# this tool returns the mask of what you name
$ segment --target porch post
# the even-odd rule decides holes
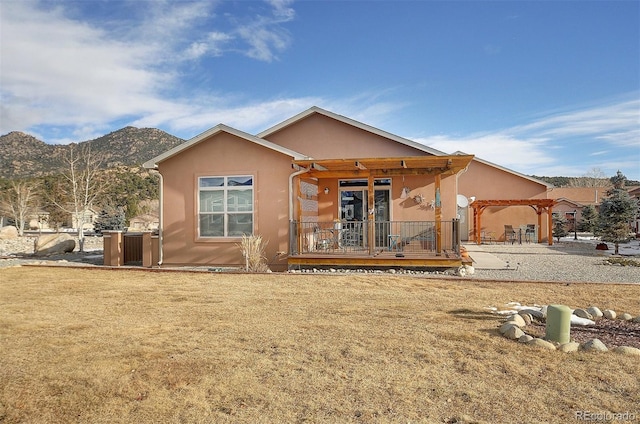
[[[473,206],[474,226],[474,237],[477,244],[480,245],[481,243],[481,236],[479,227],[480,219],[480,215],[478,212],[478,208],[474,207]]]
[[[542,216],[541,218],[542,211],[541,209],[537,209],[536,212],[538,216],[538,238],[537,242],[540,243],[542,242],[542,235],[541,231],[542,227]]]
[[[303,252],[302,237],[302,230],[301,226],[302,218],[302,204],[301,200],[302,196],[302,192],[301,188],[302,184],[301,177],[296,177],[296,196],[295,198],[297,203],[296,206],[295,227],[295,236],[296,250],[296,254],[299,254]]]
[[[548,245],[553,245],[553,231],[552,210],[552,206],[548,206],[550,207],[547,209],[548,219]]]
[[[375,244],[376,240],[375,227],[375,202],[374,181],[374,177],[369,172],[368,179],[368,211],[367,211],[369,223],[369,253],[372,257],[375,253]]]
[[[442,224],[441,220],[442,220],[441,193],[441,174],[435,174],[435,215],[436,237],[436,256],[440,256],[442,249]]]

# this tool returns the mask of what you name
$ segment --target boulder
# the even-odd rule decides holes
[[[631,321],[633,318],[634,317],[630,314],[628,313],[624,313],[618,318],[621,320],[627,321]]]
[[[573,315],[575,315],[581,318],[590,319],[588,320],[593,320],[593,316],[588,312],[584,309],[582,309],[578,308],[573,311]]]
[[[604,311],[603,312],[603,317],[607,319],[614,320],[615,320],[617,315],[615,311],[608,309]]]
[[[541,307],[540,312],[544,315],[542,316],[546,319],[547,317],[548,305],[545,305]]]
[[[5,240],[9,240],[18,238],[18,231],[16,227],[14,226],[6,226],[0,228],[0,239]]]
[[[603,317],[603,313],[599,308],[595,306],[592,306],[586,309],[586,310],[593,318],[594,319],[598,319]]]
[[[42,235],[35,240],[34,253],[37,256],[45,256],[55,254],[60,254],[72,252],[75,248],[75,240],[69,235],[65,233],[56,233],[52,234]]]
[[[517,340],[521,343],[527,343],[533,339],[533,337],[529,335],[525,334],[524,334]]]
[[[558,350],[565,353],[570,353],[578,351],[580,344],[576,342],[570,342],[562,344],[558,348]]]
[[[631,321],[635,323],[640,323],[640,316],[636,316],[638,317],[633,318]]]
[[[607,352],[608,348],[598,339],[593,339],[586,342],[581,345],[581,349],[585,351],[592,352]]]
[[[530,325],[532,321],[532,317],[530,314],[526,313],[520,313],[517,315],[521,316],[525,323],[525,325]]]
[[[542,348],[550,350],[556,350],[556,349],[555,345],[548,341],[538,338],[534,338],[527,343],[527,344],[533,346]]]
[[[510,326],[505,332],[503,335],[507,338],[510,339],[514,340],[518,339],[524,335],[526,334],[518,327],[516,326]]]
[[[540,310],[528,308],[524,309],[523,309],[518,313],[523,314],[528,314],[532,316],[540,319],[544,319],[545,318],[545,314]]]
[[[631,355],[640,356],[640,349],[634,347],[626,346],[618,346],[620,347],[615,347],[613,350],[614,352],[627,355]]]
[[[514,314],[509,317],[506,322],[508,323],[512,323],[519,327],[523,327],[527,325],[526,324],[525,320],[522,316],[518,314]]]
[[[511,327],[519,328],[517,325],[512,322],[507,322],[502,325],[501,326],[499,329],[500,334],[504,335]]]

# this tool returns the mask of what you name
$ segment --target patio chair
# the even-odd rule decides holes
[[[512,225],[504,225],[504,243],[511,242],[511,244],[514,244],[516,240],[516,231],[513,229]]]
[[[495,232],[491,231],[491,232],[482,231],[481,234],[481,243],[483,244],[487,243],[489,244],[493,244],[496,240]]]
[[[527,224],[525,232],[525,239],[527,242],[531,242],[535,238],[536,228],[535,224]]]

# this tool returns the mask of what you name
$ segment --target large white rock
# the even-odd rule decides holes
[[[598,319],[603,317],[603,313],[599,308],[595,306],[592,306],[586,309],[586,310],[594,319]]]
[[[594,318],[593,317],[587,310],[578,308],[573,311],[573,315],[577,316],[581,318],[592,320]]]
[[[512,327],[519,328],[515,323],[511,322],[504,322],[499,329],[500,334],[504,334],[503,335]]]
[[[565,353],[570,353],[578,351],[580,344],[576,342],[570,342],[562,344],[558,348],[558,350]]]
[[[42,235],[36,239],[34,250],[34,254],[38,256],[42,256],[72,252],[75,248],[75,240],[69,235],[65,233],[56,233],[52,234]]]
[[[582,318],[575,315],[571,315],[570,320],[570,325],[576,325],[585,326],[594,325],[595,321],[586,318]]]
[[[605,344],[598,339],[596,338],[597,339],[593,339],[586,342],[581,345],[581,349],[585,351],[596,352],[605,352],[609,351]]]
[[[531,340],[526,344],[533,346],[542,348],[550,350],[556,350],[556,349],[555,345],[550,342],[547,341],[539,338],[534,338]]]
[[[505,331],[504,336],[505,337],[509,339],[515,340],[520,338],[521,337],[526,334],[520,329],[521,328],[515,326],[511,326]]]
[[[618,346],[620,347],[615,347],[613,350],[614,352],[627,355],[631,355],[640,356],[640,349],[634,347],[626,346]]]
[[[514,314],[509,317],[506,322],[508,323],[512,323],[519,327],[523,327],[527,325],[526,324],[525,320],[522,316],[518,314]]]
[[[16,227],[14,226],[6,226],[0,228],[0,239],[7,240],[15,239],[19,236],[18,231]]]

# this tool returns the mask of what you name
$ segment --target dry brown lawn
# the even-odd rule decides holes
[[[153,423],[394,422],[435,423],[477,420],[490,423],[575,422],[576,411],[634,413],[640,417],[640,360],[629,355],[546,352],[502,338],[495,331],[501,320],[483,307],[514,301],[525,303],[563,303],[573,307],[595,305],[640,315],[640,285],[496,283],[385,276],[254,275],[87,270],[63,268],[24,267],[0,269],[0,423],[59,423]]]

